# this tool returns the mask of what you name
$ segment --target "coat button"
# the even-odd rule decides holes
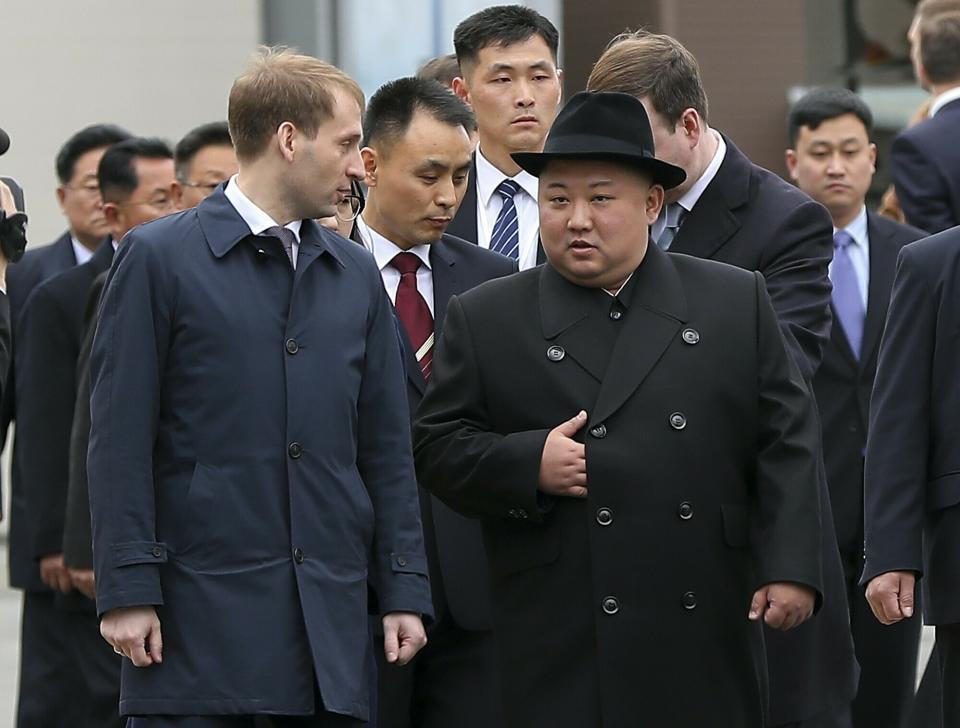
[[[622,312],[618,310],[611,310],[609,314],[610,319],[616,321],[622,319]]]
[[[520,508],[511,508],[508,512],[509,516],[515,519],[524,520],[528,518],[528,514],[524,509]]]
[[[612,523],[613,519],[612,511],[608,508],[602,507],[597,510],[596,517],[597,523],[602,526],[608,526]]]
[[[151,552],[154,557],[159,558],[163,555],[163,550],[160,546],[156,546],[152,548]]]
[[[671,414],[669,419],[671,427],[672,427],[676,430],[682,430],[686,427],[687,421],[685,417],[682,413],[676,412]]]
[[[688,610],[692,610],[696,608],[697,604],[696,596],[694,592],[690,591],[684,593],[682,598],[682,602],[684,609]]]
[[[302,446],[297,442],[291,442],[288,448],[288,453],[291,458],[296,459],[300,458],[302,454]]]
[[[550,361],[557,362],[561,361],[565,356],[565,351],[562,347],[558,346],[552,346],[547,349],[546,354],[547,357]]]
[[[288,338],[285,343],[285,349],[287,353],[292,355],[296,354],[299,350],[299,345],[297,341],[292,338]]]
[[[397,557],[396,561],[398,566],[403,567],[407,566],[407,561],[404,557],[400,556],[401,557]]]
[[[687,328],[682,331],[682,339],[685,343],[690,345],[694,345],[698,343],[700,339],[699,333],[695,330],[691,328]]]
[[[602,609],[606,614],[611,615],[618,613],[620,606],[618,599],[612,596],[608,596],[603,599],[602,604]]]
[[[693,505],[689,502],[685,501],[681,502],[678,508],[678,514],[681,520],[690,520],[693,516]]]
[[[590,429],[590,434],[595,438],[599,439],[603,439],[607,434],[607,429],[604,424],[600,424]]]
[[[297,564],[302,564],[305,559],[304,554],[302,549],[298,547],[294,549],[294,559]]]

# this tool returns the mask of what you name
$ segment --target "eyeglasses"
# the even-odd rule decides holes
[[[182,180],[180,180],[180,184],[185,187],[189,187],[203,190],[210,194],[222,183],[220,182],[214,182],[198,183]]]
[[[90,196],[100,196],[100,186],[96,183],[87,183],[89,184],[75,185],[65,184],[63,187],[72,191],[83,193]]]
[[[337,205],[336,216],[341,222],[352,222],[361,214],[365,206],[365,201],[362,189],[358,181],[351,181],[351,194],[345,195],[343,200]]]

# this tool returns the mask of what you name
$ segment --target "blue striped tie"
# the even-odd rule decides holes
[[[511,258],[517,261],[519,248],[519,229],[518,218],[513,196],[519,191],[520,187],[518,183],[511,179],[505,179],[496,189],[503,199],[503,204],[493,227],[490,245],[490,250]]]

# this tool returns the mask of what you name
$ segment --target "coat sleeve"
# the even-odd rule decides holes
[[[88,482],[93,532],[98,614],[121,607],[163,604],[158,566],[167,560],[166,545],[156,541],[153,454],[158,428],[161,380],[170,336],[170,299],[162,276],[165,266],[149,240],[136,240],[137,233],[132,231],[121,245],[106,289],[91,354],[91,434],[88,453]]]
[[[0,291],[0,411],[6,410],[5,398],[11,395],[6,391],[6,385],[11,357],[11,328],[9,300],[6,293]],[[3,435],[7,434],[4,427]]]
[[[821,535],[820,508],[818,490],[818,449],[819,433],[811,394],[795,361],[789,355],[761,276],[756,274],[758,315],[759,433],[758,439],[756,516],[753,536],[759,586],[775,582],[795,582],[811,587],[818,592],[817,605],[822,602]]]
[[[434,358],[431,380],[420,406],[414,428],[414,449],[420,483],[454,509],[470,517],[494,517],[541,521],[551,501],[538,490],[540,463],[548,429],[501,434],[493,430],[488,412],[481,374],[467,317],[458,297],[454,295],[449,302],[442,339]]]
[[[375,525],[372,579],[381,615],[393,612],[411,612],[432,617],[433,611],[419,508],[419,497],[410,444],[409,406],[406,397],[406,384],[397,326],[391,306],[377,270],[371,266],[371,296],[374,301],[368,323],[365,358],[358,403],[358,468],[374,507]]]
[[[828,276],[828,269],[833,253],[832,223],[828,212],[816,202],[806,201],[796,207],[782,219],[769,236],[760,269],[766,281],[767,290],[783,332],[788,348],[806,381],[811,381],[822,360],[823,352],[829,341],[832,315],[830,305],[832,288]]]
[[[879,350],[877,371],[871,401],[865,469],[864,494],[865,561],[861,584],[865,585],[875,576],[892,571],[922,572],[922,533],[930,436],[931,396],[930,374],[936,346],[936,288],[919,266],[911,246],[901,249],[891,295],[887,321]]]
[[[891,146],[891,172],[897,197],[908,223],[932,234],[942,231],[956,224],[949,203],[950,197],[947,185],[936,166],[918,146],[907,136],[899,135]]]

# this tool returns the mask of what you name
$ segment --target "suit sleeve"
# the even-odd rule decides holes
[[[934,163],[910,138],[902,134],[895,138],[891,148],[891,173],[898,200],[908,223],[924,230],[931,234],[942,231],[956,224],[949,202],[950,196],[947,184]]]
[[[0,411],[5,410],[5,397],[9,396],[5,386],[11,359],[11,328],[9,300],[6,293],[0,292]],[[3,433],[5,436],[5,427]]]
[[[63,527],[67,495],[68,455],[72,408],[68,403],[75,399],[76,346],[72,323],[46,286],[39,286],[32,294],[21,318],[21,362],[23,366],[17,378],[16,385],[20,401],[28,401],[29,406],[22,408],[17,421],[17,434],[21,472],[27,509],[31,524],[31,553],[35,560],[62,552]]]
[[[540,463],[548,429],[502,434],[495,431],[488,414],[481,373],[467,317],[458,297],[454,295],[449,302],[442,339],[434,358],[431,380],[420,406],[414,426],[414,449],[420,483],[454,509],[467,516],[509,518],[539,521],[550,506],[550,499],[538,491]]]
[[[758,567],[758,586],[775,582],[796,582],[812,588],[818,592],[817,605],[822,602],[821,535],[820,508],[818,490],[818,447],[819,433],[811,395],[798,366],[788,352],[761,277],[757,275],[759,390],[759,435],[758,439],[756,525],[753,533],[755,554]]]
[[[381,615],[400,611],[432,616],[433,610],[419,508],[419,497],[410,444],[411,439],[405,377],[397,326],[390,303],[377,270],[371,266],[370,294],[374,301],[368,323],[365,358],[358,403],[358,469],[374,506],[375,526],[372,579]]]
[[[760,269],[766,281],[766,287],[781,326],[788,348],[806,381],[811,381],[821,362],[824,349],[829,342],[831,321],[831,288],[827,270],[833,253],[832,223],[828,212],[816,202],[807,201],[793,209],[770,235]]]
[[[930,434],[931,370],[936,344],[935,338],[937,301],[933,283],[918,265],[911,245],[901,249],[884,332],[878,356],[878,367],[871,400],[864,487],[865,564],[861,584],[865,585],[875,576],[891,571],[912,571],[922,574],[922,536]]]
[[[136,232],[130,233],[120,247],[106,290],[91,355],[91,434],[88,453],[88,484],[92,519],[98,614],[115,608],[163,604],[158,565],[166,561],[166,546],[156,541],[153,454],[158,428],[161,379],[170,337],[170,296],[162,276],[165,267],[149,241],[136,239]]]

